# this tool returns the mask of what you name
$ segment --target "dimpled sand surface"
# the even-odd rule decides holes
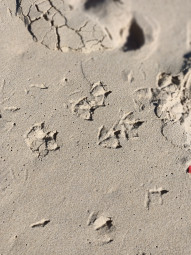
[[[191,255],[191,174],[187,171],[191,161],[191,1],[187,0],[44,0],[0,0],[0,151],[0,255]]]

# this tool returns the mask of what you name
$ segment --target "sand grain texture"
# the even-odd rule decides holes
[[[16,0],[0,0],[0,134],[0,255],[42,255],[46,254],[67,255],[191,255],[190,239],[191,235],[191,204],[190,200],[191,186],[191,178],[188,170],[191,160],[191,4],[189,0],[160,1],[138,0]]]

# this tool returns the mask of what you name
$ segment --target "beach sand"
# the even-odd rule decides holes
[[[129,0],[0,0],[0,134],[0,255],[163,255],[191,255],[191,200],[191,175],[187,170],[191,161],[191,2],[187,0],[135,1]]]

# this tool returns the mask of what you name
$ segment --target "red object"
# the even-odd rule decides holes
[[[187,172],[191,174],[191,166],[189,166],[187,170]]]

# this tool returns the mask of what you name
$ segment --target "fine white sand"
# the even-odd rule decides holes
[[[191,0],[164,0],[158,1],[136,0],[0,0],[0,143],[0,255],[191,255],[191,174],[186,171],[191,161]]]

